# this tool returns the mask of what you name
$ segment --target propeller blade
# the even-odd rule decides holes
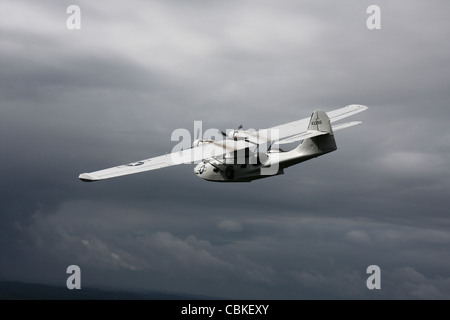
[[[227,137],[227,135],[224,131],[217,129],[219,133],[220,132],[224,137]]]

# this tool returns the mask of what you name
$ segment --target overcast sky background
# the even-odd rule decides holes
[[[0,279],[65,286],[67,265],[80,265],[82,286],[155,290],[241,299],[301,299],[320,298],[343,299],[450,299],[450,107],[449,1],[307,1],[290,0],[280,1],[12,1],[0,1],[0,112],[1,183],[0,222]],[[184,165],[88,184],[78,181],[79,174],[164,154],[177,144],[170,140],[174,128],[193,130],[193,120],[203,120],[203,128],[231,129],[241,124],[248,128],[262,129],[309,116],[314,109],[333,110],[352,103],[369,105],[370,109],[348,119],[364,121],[362,125],[336,132],[338,151],[287,169],[284,175],[242,184],[209,183],[193,175],[194,165]],[[373,263],[381,268],[381,290],[366,289],[366,268]],[[67,8],[72,3],[81,7],[81,30],[66,29]],[[368,30],[366,8],[373,3],[381,7],[381,30]]]

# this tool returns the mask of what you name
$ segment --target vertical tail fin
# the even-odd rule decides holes
[[[314,130],[329,133],[323,135],[307,139],[306,139],[296,148],[303,155],[312,157],[316,157],[329,152],[335,151],[337,148],[332,128],[329,117],[324,111],[320,110],[316,110],[312,114],[308,128],[308,130]]]
[[[330,120],[328,116],[324,111],[320,110],[317,110],[312,113],[310,120],[309,127],[308,125],[308,130],[314,130],[323,132],[327,132],[333,135],[332,126],[331,128]]]

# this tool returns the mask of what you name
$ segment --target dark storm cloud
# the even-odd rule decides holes
[[[1,274],[5,279],[65,284],[65,267],[78,263],[83,269],[83,281],[97,285],[138,288],[244,298],[448,298],[450,294],[448,216],[449,168],[448,91],[450,46],[446,40],[448,3],[436,0],[433,5],[379,1],[382,12],[382,30],[370,31],[365,27],[367,2],[238,1],[208,2],[150,2],[78,3],[82,11],[82,30],[68,31],[65,26],[67,2],[5,2],[1,11],[0,130],[3,168],[1,212]],[[364,121],[363,125],[336,133],[338,151],[286,170],[286,175],[243,184],[212,184],[194,177],[191,165],[181,166],[85,185],[76,179],[79,174],[170,152],[175,143],[169,140],[173,130],[180,127],[193,131],[193,120],[204,120],[203,129],[214,127],[224,130],[241,124],[258,129],[306,117],[317,107],[327,111],[353,103],[368,104],[371,109],[351,119]],[[367,265],[378,264],[382,271],[382,292],[371,292],[365,287]]]

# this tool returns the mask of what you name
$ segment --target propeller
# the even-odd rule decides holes
[[[220,130],[219,131],[224,137],[228,137],[228,136],[224,131]],[[243,125],[241,124],[240,124],[237,129],[237,130],[241,130],[243,129]]]

